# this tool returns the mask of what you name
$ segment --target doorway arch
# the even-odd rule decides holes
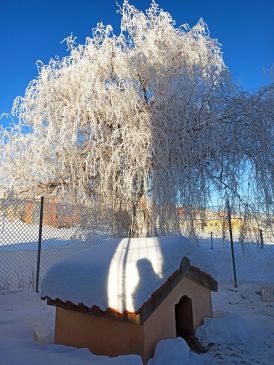
[[[194,335],[193,322],[192,300],[188,297],[184,295],[185,296],[182,296],[180,300],[175,306],[175,311],[176,333],[176,337],[182,337],[186,340],[190,338]]]

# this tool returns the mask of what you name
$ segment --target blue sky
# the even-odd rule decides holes
[[[120,18],[116,12],[117,8],[115,0],[90,1],[86,0],[0,0],[0,38],[1,42],[0,63],[0,113],[9,112],[14,98],[18,95],[23,95],[27,85],[37,74],[36,61],[40,59],[47,63],[51,57],[58,55],[63,57],[66,53],[66,45],[60,43],[64,38],[72,33],[77,36],[79,42],[83,42],[85,37],[90,34],[91,29],[99,20],[106,24],[111,24],[118,30]],[[208,24],[212,37],[217,38],[222,45],[224,58],[233,75],[234,79],[246,89],[253,89],[268,81],[263,74],[263,69],[268,69],[274,62],[274,0],[176,0],[157,0],[160,6],[171,13],[177,24],[187,23],[192,27],[202,16]],[[150,0],[130,0],[134,5],[143,10],[150,4]],[[0,121],[5,126],[5,120]],[[122,0],[117,1],[122,4]]]

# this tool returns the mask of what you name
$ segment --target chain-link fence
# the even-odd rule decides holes
[[[94,206],[88,207],[63,203],[59,201],[37,200],[1,199],[0,204],[0,292],[18,289],[38,289],[39,281],[50,267],[60,260],[94,244],[94,238],[99,236],[106,237],[113,237],[118,233],[126,237],[127,218],[120,215],[118,219],[111,208]],[[274,249],[273,222],[262,215],[254,215],[254,218],[247,220],[244,215],[234,213],[229,216],[227,208],[213,207],[209,209],[194,213],[190,228],[185,226],[184,208],[178,208],[176,221],[180,221],[180,232],[190,237],[201,249],[206,251],[215,263],[217,279],[221,282],[233,282],[236,273],[238,282],[252,281],[260,282],[262,286],[274,285]],[[234,250],[235,264],[235,272],[233,272],[232,255],[232,246]],[[178,234],[178,224],[176,230]]]
[[[253,214],[252,218],[246,219],[245,215],[235,212],[228,215],[228,207],[223,208],[215,206],[205,212],[204,217],[199,216],[194,219],[195,230],[195,234],[192,238],[196,243],[200,247],[207,251],[214,263],[216,270],[217,279],[221,282],[226,283],[240,284],[244,282],[255,282],[260,283],[262,287],[274,286],[274,220],[261,214]]]
[[[82,239],[78,232],[79,228],[77,221],[79,214],[77,208],[66,204],[65,215],[62,212],[63,206],[59,204],[45,203],[42,229],[41,244],[42,249],[40,267],[37,262],[38,256],[39,229],[41,206],[41,202],[34,200],[0,200],[0,290],[4,290],[30,288],[35,288],[37,277],[37,269],[41,277],[49,267],[66,256],[86,247],[87,242]]]

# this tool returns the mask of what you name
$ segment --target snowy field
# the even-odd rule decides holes
[[[0,220],[0,293],[7,290],[30,289],[35,287],[35,279],[37,259],[38,243],[38,236],[39,228],[37,224],[26,224],[19,220],[10,221],[5,218]],[[235,241],[235,253],[237,274],[239,283],[252,282],[260,282],[262,286],[267,286],[273,284],[274,278],[273,270],[274,252],[274,244],[268,243],[262,249],[257,243],[249,243],[241,244]],[[66,257],[74,254],[86,248],[91,246],[94,242],[86,240],[87,234],[77,226],[72,228],[57,228],[45,226],[43,228],[40,276],[42,278],[47,270],[57,262]],[[217,278],[220,282],[227,283],[231,283],[233,278],[232,269],[230,245],[229,241],[215,238],[211,243],[210,238],[201,238],[199,241],[200,248],[208,253],[213,261],[217,271]]]
[[[271,243],[265,244],[262,249],[257,243],[248,243],[242,244],[238,242],[234,242],[234,248],[236,271],[238,283],[244,283],[249,282],[256,283],[260,283],[260,285],[268,287],[274,285],[274,244]],[[218,282],[228,284],[232,283],[233,279],[231,252],[231,246],[229,241],[218,240],[214,240],[213,249],[210,246],[210,240],[200,240],[200,248],[206,251],[213,261],[216,270]]]
[[[208,353],[199,355],[189,351],[187,346],[181,339],[161,341],[157,348],[154,359],[150,361],[149,365],[231,365],[235,364],[258,365],[272,365],[274,357],[274,303],[268,302],[262,302],[261,297],[256,293],[260,288],[260,284],[243,284],[236,290],[229,285],[221,285],[219,292],[213,295],[214,318],[206,320],[204,325],[199,328],[197,335],[202,343],[209,348]],[[125,356],[117,358],[111,358],[93,355],[86,349],[77,349],[53,344],[54,308],[48,306],[34,293],[30,291],[21,291],[0,296],[0,365],[67,365],[142,365],[141,359],[137,356]]]
[[[23,289],[30,289],[35,287],[35,278],[37,261],[39,228],[38,224],[27,224],[19,220],[9,220],[2,217],[0,227],[0,291]],[[41,259],[40,276],[43,277],[44,273],[53,265],[65,257],[72,255],[82,249],[90,246],[93,242],[82,239],[84,232],[80,230],[78,226],[71,228],[56,228],[44,225],[42,235],[42,250]]]
[[[238,289],[234,289],[231,285],[221,285],[219,289],[218,293],[213,293],[213,300],[214,318],[206,320],[204,325],[199,328],[196,334],[202,343],[208,345],[209,351],[207,354],[212,358],[212,364],[214,364],[213,359],[219,365],[245,364],[248,365],[269,365],[273,364],[274,356],[274,302],[263,302],[261,296],[259,295],[261,287],[260,283],[246,283],[240,285]]]
[[[211,240],[199,240],[200,249],[208,254],[213,261],[220,285],[219,292],[213,295],[214,318],[205,320],[204,324],[198,330],[196,335],[207,350],[206,354],[192,353],[182,339],[161,341],[156,350],[154,359],[150,360],[149,365],[230,365],[236,364],[256,365],[272,365],[274,360],[274,302],[263,302],[260,293],[261,288],[274,286],[274,244],[268,244],[261,248],[256,244],[235,244],[235,254],[239,288],[235,290],[232,283],[232,268],[229,242],[215,239],[211,250]],[[37,227],[6,225],[5,230],[5,241],[0,234],[0,277],[2,288],[2,295],[0,295],[0,365],[78,365],[142,365],[142,360],[137,356],[127,356],[114,358],[93,355],[86,349],[77,349],[53,344],[54,308],[48,306],[29,288],[33,287],[37,253]],[[42,276],[46,269],[64,257],[69,256],[91,244],[75,238],[75,231],[63,228],[45,230],[41,260]]]

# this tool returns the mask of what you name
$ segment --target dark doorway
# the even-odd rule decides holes
[[[175,310],[176,330],[176,336],[178,337],[182,337],[187,340],[188,339],[194,335],[193,326],[192,300],[186,296],[183,296],[180,300],[175,306]]]

